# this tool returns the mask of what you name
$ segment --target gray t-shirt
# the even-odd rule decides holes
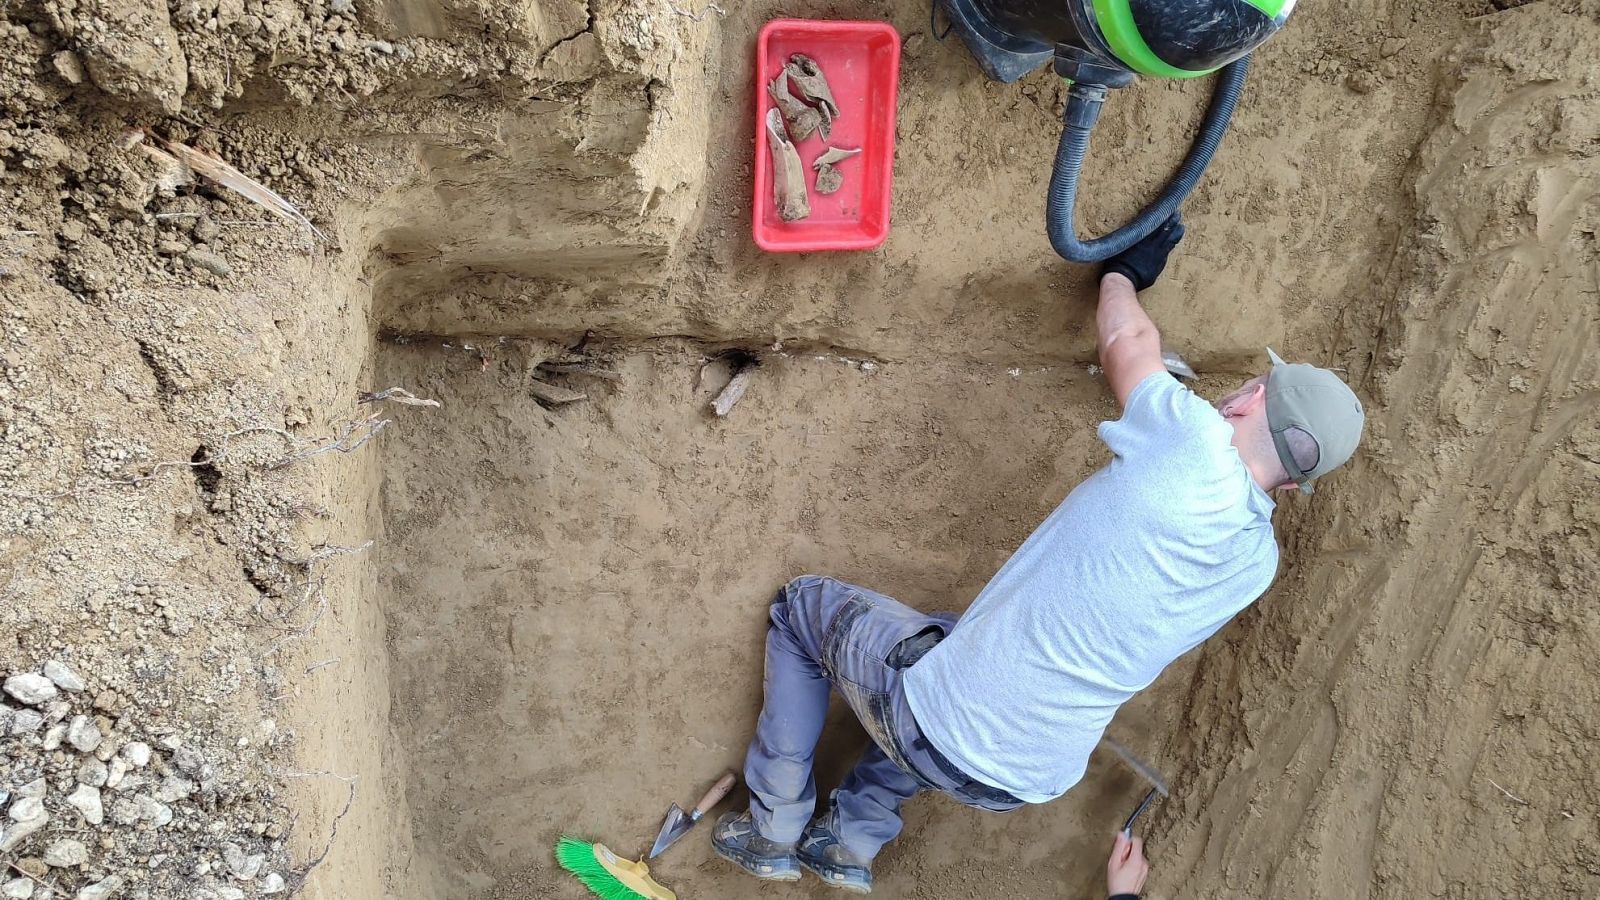
[[[1124,702],[1151,683],[1170,662],[1199,644],[1265,591],[1275,575],[1279,555],[1270,518],[1275,504],[1254,482],[1231,442],[1232,429],[1212,406],[1165,373],[1156,373],[1134,387],[1120,421],[1101,423],[1098,433],[1115,458],[1082,482],[996,573],[946,639],[906,672],[904,687],[914,717],[931,743],[968,775],[1030,803],[1055,799],[1078,782],[1104,729]]]

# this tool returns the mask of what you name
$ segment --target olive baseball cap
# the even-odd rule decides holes
[[[1364,424],[1364,410],[1354,392],[1334,372],[1308,364],[1289,364],[1268,347],[1267,352],[1272,363],[1266,386],[1266,412],[1269,428],[1281,463],[1304,494],[1312,494],[1314,480],[1346,462],[1357,449]],[[1309,470],[1301,471],[1288,446],[1284,433],[1291,428],[1299,428],[1315,441],[1318,451],[1316,463]]]

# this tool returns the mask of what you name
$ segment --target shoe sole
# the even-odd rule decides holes
[[[815,875],[822,883],[830,887],[849,893],[860,895],[869,895],[873,889],[869,886],[865,887],[855,884],[835,880],[829,877],[824,870],[811,864],[802,857],[799,861],[801,868]]]
[[[740,859],[733,853],[713,843],[713,848],[718,856],[734,865],[747,874],[760,880],[774,882],[795,882],[800,880],[802,876],[802,871],[779,872],[765,874],[752,870],[745,860]]]

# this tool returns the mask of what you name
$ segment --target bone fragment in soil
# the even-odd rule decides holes
[[[766,124],[773,167],[773,181],[774,203],[780,217],[783,221],[797,221],[808,217],[811,213],[801,161],[797,151],[785,133],[781,114],[776,108],[768,111]]]
[[[861,149],[828,148],[812,164],[816,172],[815,187],[819,194],[831,194],[837,192],[843,184],[843,175],[837,167],[837,163],[861,153]]]
[[[755,373],[756,365],[752,362],[746,362],[736,372],[728,383],[713,401],[712,408],[716,416],[725,418],[744,395]]]
[[[535,379],[529,379],[528,384],[530,392],[540,402],[550,405],[562,405],[585,399],[587,395]]]
[[[788,73],[784,70],[768,86],[768,92],[781,112],[789,133],[794,141],[802,141],[817,131],[823,122],[822,115],[817,109],[807,105],[790,92],[788,86]]]

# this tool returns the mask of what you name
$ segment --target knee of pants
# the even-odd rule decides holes
[[[821,604],[825,595],[841,583],[829,576],[808,574],[793,578],[779,590],[773,602],[786,602],[803,618],[810,618],[805,613],[814,613]]]

